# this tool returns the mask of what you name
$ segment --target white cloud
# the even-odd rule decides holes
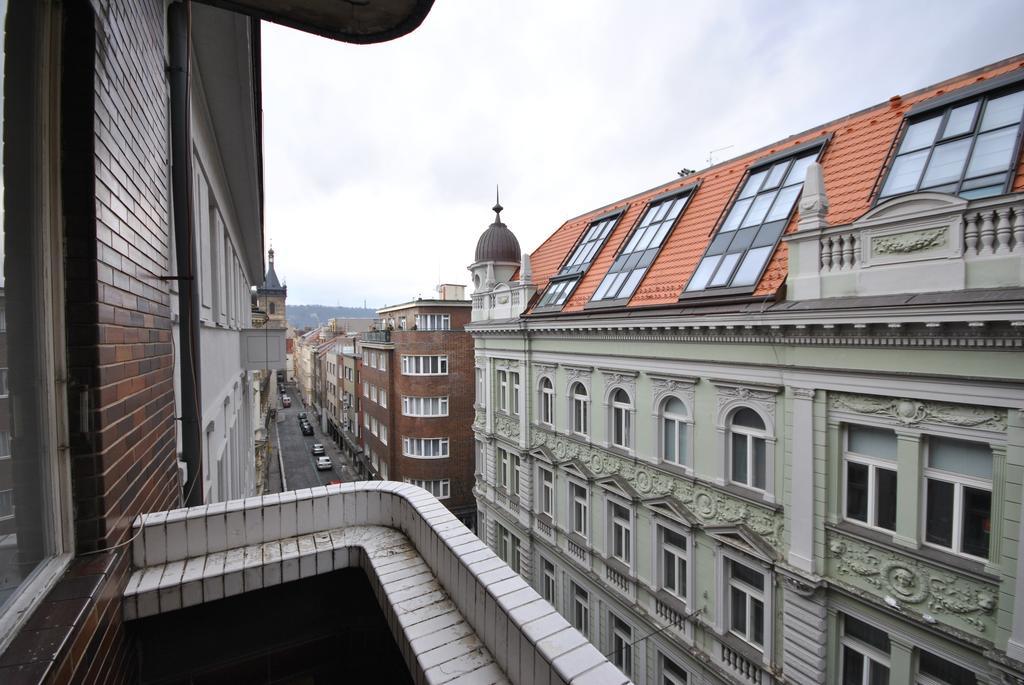
[[[888,98],[1014,54],[1020,46],[1016,28],[1024,24],[1024,4],[1012,0],[980,2],[808,2],[794,3],[712,2],[486,2],[437,2],[421,28],[403,39],[376,46],[348,46],[265,23],[263,45],[267,229],[277,253],[278,273],[289,280],[289,302],[378,306],[428,294],[438,281],[466,283],[476,237],[491,222],[494,184],[501,183],[504,220],[529,252],[568,218],[672,179],[681,167],[701,168],[711,149],[732,145],[715,157],[719,161]]]

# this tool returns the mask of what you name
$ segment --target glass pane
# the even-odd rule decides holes
[[[722,259],[721,264],[709,286],[720,286],[727,283],[732,273],[734,268],[740,257],[741,253],[726,254]]]
[[[677,422],[670,420],[665,420],[663,426],[663,458],[667,461],[677,463],[678,459],[676,436],[676,430]]]
[[[731,477],[733,481],[745,484],[748,483],[747,438],[747,436],[740,434],[733,434],[732,439],[732,472]]]
[[[733,425],[746,427],[761,430],[765,430],[765,425],[759,414],[750,408],[744,407],[738,410],[734,415],[732,419]]]
[[[802,185],[794,185],[783,189],[778,195],[775,203],[766,217],[766,221],[771,221],[782,220],[788,218],[794,203],[802,188]]]
[[[730,599],[731,629],[746,636],[747,630],[746,600],[747,594],[736,588],[731,588]]]
[[[955,182],[960,179],[971,143],[971,139],[965,139],[939,145],[934,148],[928,167],[921,184],[922,189],[939,185],[944,183]]]
[[[963,493],[962,552],[984,558],[988,558],[990,530],[991,500],[991,492],[984,490],[968,487],[964,487]]]
[[[986,105],[980,129],[986,131],[1003,126],[1020,122],[1022,111],[1024,107],[1024,90],[991,100]]]
[[[741,564],[731,562],[731,574],[734,579],[738,579],[755,588],[763,591],[764,587],[764,576],[760,573]]]
[[[926,538],[928,542],[952,548],[954,492],[954,484],[932,479],[927,479],[926,531]]]
[[[763,645],[764,637],[764,605],[760,600],[751,599],[752,613],[751,619],[752,625],[752,641],[758,645]]]
[[[917,189],[919,180],[929,151],[927,149],[916,152],[899,156],[895,159],[880,196],[885,196],[913,191]]]
[[[974,672],[939,657],[922,649],[919,653],[919,669],[920,673],[928,675],[951,685],[975,685],[978,681]]]
[[[886,654],[890,652],[890,641],[887,633],[871,625],[850,616],[844,616],[844,634],[854,638],[863,643],[871,646]]]
[[[774,246],[767,246],[750,250],[747,254],[736,273],[734,277],[732,285],[736,286],[745,285],[752,285],[758,277]]]
[[[752,198],[738,200],[734,205],[722,227],[721,231],[731,231],[739,227],[740,223],[753,200]]]
[[[775,164],[772,168],[764,184],[763,189],[772,189],[778,186],[781,182],[785,173],[789,167],[790,160],[786,160]]]
[[[1004,183],[1002,181],[997,185],[993,185],[984,187],[980,187],[960,192],[959,196],[964,199],[976,199],[995,196],[996,195],[1002,194]]]
[[[908,127],[899,151],[901,154],[911,151],[929,147],[934,142],[937,131],[942,119],[941,115],[937,115],[928,119],[913,124]]]
[[[876,469],[876,496],[875,510],[876,526],[894,531],[896,523],[897,497],[897,471],[888,469]]]
[[[753,196],[760,188],[762,182],[767,174],[767,170],[764,170],[751,175],[745,184],[738,198],[747,198]]]
[[[871,661],[870,666],[868,685],[888,685],[889,681],[889,669],[885,666],[877,662]]]
[[[991,480],[992,476],[992,454],[990,448],[985,444],[946,438],[930,437],[928,441],[929,455],[929,467],[972,476]]]
[[[635,269],[629,276],[619,292],[617,297],[621,298],[631,296],[645,273],[646,269],[642,268],[640,269]]]
[[[659,226],[648,246],[649,247],[659,247],[667,234],[671,226],[671,222],[665,222]]]
[[[686,463],[687,455],[687,436],[688,426],[684,423],[680,422],[677,424],[678,428],[678,441],[677,445],[678,463],[682,464]]]
[[[607,293],[609,287],[615,279],[616,274],[612,273],[605,276],[598,288],[593,297],[594,300],[600,300],[604,298]]]
[[[864,662],[865,658],[858,652],[848,646],[844,646],[843,651],[843,662],[842,685],[864,685]]]
[[[753,233],[757,229],[748,229],[734,233],[730,232],[725,232],[724,229],[714,239],[709,246],[707,252],[708,255],[715,255],[725,252],[729,247],[735,236],[737,238],[744,233]]]
[[[756,197],[747,215],[740,226],[744,227],[758,225],[761,223],[775,198],[777,192],[767,192]]]
[[[1007,170],[1011,163],[1011,158],[1019,126],[1009,127],[978,136],[968,167],[967,176],[972,177],[994,173]]]
[[[847,465],[846,494],[846,517],[852,519],[867,523],[868,500],[868,484],[869,466],[849,461]]]
[[[671,591],[677,591],[676,580],[675,557],[669,550],[663,550],[663,562],[664,584],[665,588]]]
[[[875,457],[890,460],[896,460],[896,436],[893,431],[884,429],[857,425],[849,425],[847,429],[848,441],[848,450],[862,455]]]
[[[764,439],[758,438],[753,438],[752,441],[754,450],[753,479],[753,486],[760,489],[765,489],[766,485],[766,444]]]
[[[701,262],[687,286],[687,291],[694,291],[704,289],[714,269],[721,258],[720,254],[715,256],[707,256]]]
[[[671,414],[677,416],[685,416],[687,412],[684,403],[678,398],[673,396],[668,398],[665,402],[663,410],[666,414]]]
[[[747,228],[741,229],[732,234],[733,238],[732,243],[727,251],[736,252],[741,252],[748,248],[760,229],[756,227]]]
[[[752,243],[753,247],[757,247],[774,246],[785,226],[785,222],[781,221],[765,222],[758,231],[756,237]]]
[[[973,102],[955,108],[951,110],[942,137],[947,138],[964,134],[971,130],[975,114],[978,107],[978,102]]]
[[[805,180],[808,167],[816,161],[818,152],[816,151],[799,158],[795,161],[787,176],[785,186],[796,185],[801,185]]]

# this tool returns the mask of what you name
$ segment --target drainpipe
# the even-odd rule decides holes
[[[169,53],[170,57],[169,77],[171,100],[171,122],[172,205],[178,274],[179,320],[179,340],[182,440],[183,458],[188,467],[188,481],[184,484],[183,499],[186,507],[203,504],[204,493],[201,484],[203,477],[201,421],[200,330],[197,316],[199,311],[199,293],[197,288],[192,211],[191,182],[192,177],[189,78],[190,12],[184,3],[173,3],[168,10]]]

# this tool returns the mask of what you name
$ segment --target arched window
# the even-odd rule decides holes
[[[730,423],[731,445],[731,470],[730,479],[734,482],[748,487],[764,490],[767,481],[766,432],[764,421],[754,410],[744,407],[737,410],[733,415]]]
[[[685,405],[678,397],[670,396],[662,402],[661,416],[662,459],[666,462],[682,466],[688,462],[688,413]]]
[[[540,422],[549,426],[554,424],[554,390],[551,380],[547,378],[542,378],[540,386]]]
[[[632,403],[628,393],[620,388],[615,390],[612,396],[611,441],[614,446],[626,449],[631,449],[631,425]]]
[[[589,397],[585,386],[581,383],[576,383],[573,387],[571,392],[572,404],[572,428],[573,432],[581,435],[588,435],[589,431],[588,420],[589,416]]]

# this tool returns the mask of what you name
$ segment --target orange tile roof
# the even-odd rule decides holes
[[[830,208],[827,218],[830,224],[839,225],[852,222],[871,208],[874,190],[907,111],[915,104],[1002,74],[1024,68],[1024,54],[957,77],[842,118],[694,174],[601,207],[564,223],[532,253],[533,281],[541,293],[593,218],[625,206],[625,212],[562,311],[581,311],[589,301],[644,208],[654,196],[697,182],[701,184],[627,306],[634,307],[675,303],[700,260],[738,184],[751,164],[765,157],[825,135],[832,136],[821,159]],[[784,282],[787,274],[787,246],[780,243],[755,289],[754,296],[773,296]],[[1012,187],[1013,192],[1024,190],[1024,156],[1020,158]],[[785,233],[794,232],[798,218],[795,213]]]

